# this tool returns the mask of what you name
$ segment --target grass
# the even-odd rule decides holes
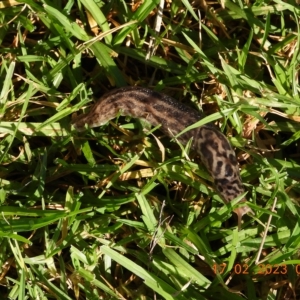
[[[0,97],[0,162],[0,212],[0,291],[1,299],[138,299],[298,299],[300,294],[299,221],[300,164],[299,159],[300,106],[299,89],[299,5],[293,1],[246,1],[204,2],[172,1],[165,2],[160,30],[155,34],[154,21],[157,14],[158,1],[130,2],[118,1],[26,1],[0,1],[1,88]],[[241,167],[241,175],[247,191],[247,199],[256,216],[245,216],[241,231],[237,231],[237,223],[232,213],[237,201],[225,206],[216,193],[206,170],[202,167],[196,154],[181,147],[155,130],[151,133],[143,131],[145,124],[135,119],[117,118],[105,126],[79,134],[70,125],[72,114],[88,110],[93,101],[110,89],[126,85],[138,85],[160,90],[205,112],[207,116],[202,122],[215,121],[235,148]],[[155,49],[147,61],[148,43],[153,36]]]

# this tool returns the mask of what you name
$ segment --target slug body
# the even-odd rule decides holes
[[[77,131],[84,131],[87,126],[91,128],[103,125],[120,114],[121,115],[144,119],[154,126],[161,125],[160,130],[168,136],[173,137],[190,125],[194,124],[201,119],[201,114],[189,107],[164,94],[142,87],[125,87],[113,90],[105,94],[100,99],[92,108],[89,113],[80,115],[72,122]],[[214,180],[215,187],[226,204],[244,192],[244,190],[235,153],[226,137],[213,125],[207,124],[191,130],[179,136],[178,140],[185,145],[192,137],[192,148],[199,154],[202,161]],[[248,206],[236,208],[235,212],[238,216],[239,224],[242,216],[251,210]]]

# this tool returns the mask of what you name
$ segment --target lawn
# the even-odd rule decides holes
[[[300,63],[300,8],[297,1],[245,1],[241,0],[213,2],[180,0],[166,1],[79,0],[59,1],[8,0],[0,2],[0,85],[0,148],[0,299],[177,299],[213,300],[300,299],[300,215],[300,149],[299,145],[300,127],[299,67]],[[247,204],[255,214],[244,215],[240,231],[233,210],[239,206],[238,199],[225,205],[216,191],[210,175],[201,163],[199,156],[190,147],[166,136],[157,128],[152,128],[139,119],[119,116],[100,127],[77,132],[71,124],[75,117],[88,111],[98,98],[115,87],[142,86],[167,94],[203,113],[202,124],[213,122],[228,139],[235,150],[246,192]]]

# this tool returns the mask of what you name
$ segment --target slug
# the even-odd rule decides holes
[[[144,119],[154,126],[161,125],[160,130],[169,137],[173,137],[190,125],[194,124],[201,119],[201,114],[188,106],[181,103],[169,96],[147,88],[139,87],[123,87],[111,91],[102,96],[99,100],[92,108],[89,113],[80,115],[71,122],[78,132],[85,130],[86,126],[90,128],[97,127],[103,125],[115,117],[119,114],[125,116]],[[178,137],[179,141],[185,145],[192,137],[192,147],[200,156],[202,162],[212,177],[217,191],[226,204],[244,192],[236,156],[228,140],[214,125],[207,124],[188,131]],[[252,212],[250,208],[245,205],[233,210],[237,214],[239,229],[241,224],[241,219],[247,212]]]

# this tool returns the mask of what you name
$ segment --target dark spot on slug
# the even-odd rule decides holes
[[[227,177],[231,177],[233,174],[233,169],[231,165],[227,163],[225,169],[225,176]]]
[[[218,160],[220,161],[217,162],[217,166],[215,171],[218,173],[221,173],[223,164],[223,161]]]
[[[216,182],[218,186],[219,184],[223,186],[224,186],[228,185],[229,181],[227,178],[222,178],[220,179],[221,178],[216,179]]]

